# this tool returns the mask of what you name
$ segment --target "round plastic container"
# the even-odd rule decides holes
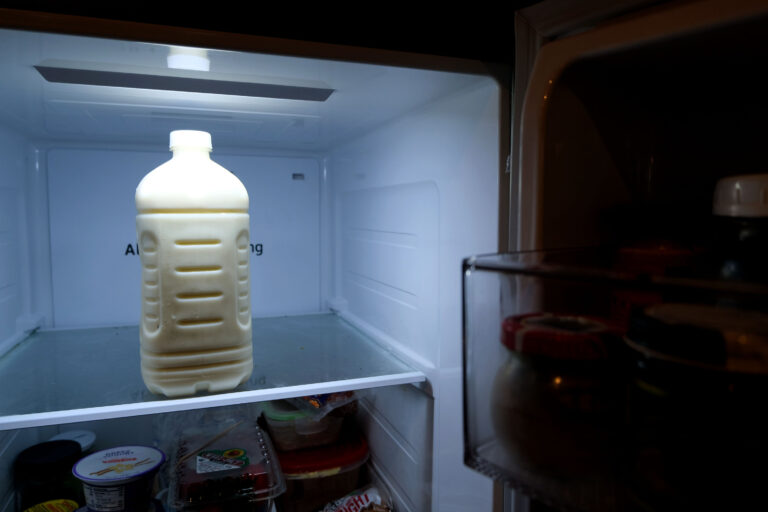
[[[338,438],[344,419],[342,415],[327,414],[321,417],[306,410],[298,408],[283,399],[265,403],[263,409],[265,419],[272,439],[277,449],[285,451],[323,445],[335,442]]]
[[[762,490],[766,476],[765,463],[768,458],[768,417],[764,405],[768,390],[768,315],[758,312],[694,304],[658,304],[633,317],[626,338],[633,364],[628,376],[630,380],[627,409],[629,424],[627,441],[631,490],[647,509],[670,510],[748,510],[765,500]]]
[[[508,359],[497,372],[492,393],[492,416],[497,436],[517,465],[543,474],[577,478],[611,473],[617,459],[618,427],[621,418],[622,388],[619,369],[615,366],[614,353],[621,340],[616,331],[601,320],[577,316],[536,313],[509,317],[503,321],[502,343],[508,350]]]
[[[169,396],[182,396],[205,390],[215,392],[232,389],[248,379],[253,370],[250,302],[249,197],[239,178],[210,159],[211,137],[207,132],[181,130],[170,132],[170,146],[174,156],[170,160],[147,174],[137,186],[135,197],[137,211],[136,222],[142,267],[142,313],[140,327],[142,377],[149,390]]]
[[[360,487],[361,469],[369,457],[369,448],[366,440],[357,430],[345,429],[336,443],[318,447],[294,451],[278,452],[277,456],[286,480],[286,492],[277,499],[277,508],[279,512],[313,512],[324,507],[328,503],[340,498]]]
[[[143,446],[122,446],[96,452],[82,459],[73,466],[72,473],[82,482],[88,511],[94,512],[142,512],[151,510],[152,494],[155,476],[160,467],[165,461],[165,454],[156,448]]]
[[[36,505],[51,501],[59,501],[60,508],[74,510],[85,503],[81,486],[71,473],[72,466],[81,456],[81,448],[79,443],[71,440],[55,440],[38,444],[30,447],[21,452],[17,457],[14,464],[14,477],[16,490],[17,510],[24,511]]]
[[[94,432],[86,430],[72,430],[63,432],[52,437],[50,440],[72,440],[79,443],[84,454],[88,452],[92,448],[96,438],[96,436]]]

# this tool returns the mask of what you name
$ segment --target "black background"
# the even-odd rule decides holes
[[[131,1],[117,2],[106,0],[100,3],[80,2],[75,4],[48,1],[0,2],[2,7],[211,30],[274,37],[467,58],[512,64],[514,51],[513,11],[532,4],[538,0],[515,0],[490,6],[461,3],[451,7],[446,3],[437,8],[418,2],[404,4],[360,2],[341,7],[329,2],[302,3],[288,2],[241,2],[209,0],[198,4]]]

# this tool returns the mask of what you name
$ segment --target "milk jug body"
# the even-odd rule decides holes
[[[168,396],[182,396],[205,390],[214,392],[232,389],[249,378],[253,368],[250,305],[248,196],[244,186],[233,174],[211,160],[210,134],[185,130],[171,132],[172,158],[145,176],[136,189],[137,231],[142,268],[142,306],[140,333],[142,378],[150,391]]]

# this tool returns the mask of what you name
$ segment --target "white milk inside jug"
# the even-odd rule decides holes
[[[214,392],[232,389],[249,378],[253,367],[251,333],[249,266],[249,201],[246,189],[238,178],[210,158],[211,138],[208,132],[182,130],[170,132],[170,147],[173,157],[146,175],[136,188],[137,231],[142,267],[142,313],[140,327],[142,377],[150,391],[168,396],[182,396],[205,390]]]

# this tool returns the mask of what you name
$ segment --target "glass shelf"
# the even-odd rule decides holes
[[[765,499],[759,492],[768,473],[762,462],[768,455],[768,413],[763,405],[768,394],[768,286],[757,279],[750,282],[722,279],[710,254],[660,248],[641,247],[628,249],[602,248],[489,255],[470,258],[464,261],[464,460],[468,466],[558,510],[598,512],[629,510],[679,510],[711,508],[765,508]]]
[[[170,399],[150,393],[145,387],[140,374],[138,326],[66,330],[42,330],[34,333],[0,360],[0,430],[204,408],[332,392],[420,382],[425,380],[425,375],[403,363],[364,334],[333,314],[255,318],[253,324],[254,370],[250,380],[231,392]]]

